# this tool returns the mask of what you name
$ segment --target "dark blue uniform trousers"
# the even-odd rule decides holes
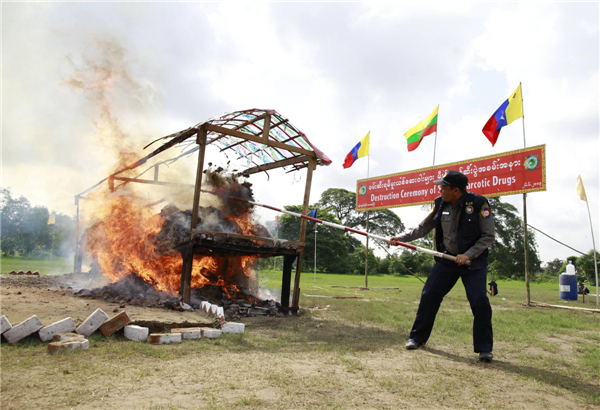
[[[473,339],[474,349],[476,353],[493,351],[492,310],[486,292],[486,284],[487,266],[477,270],[472,270],[465,266],[460,266],[451,261],[442,260],[435,263],[425,284],[422,292],[419,306],[414,324],[410,334],[410,338],[421,344],[426,343],[430,336],[438,310],[443,299],[461,277],[474,318],[473,323]]]

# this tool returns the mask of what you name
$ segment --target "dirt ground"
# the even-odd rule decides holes
[[[180,345],[152,346],[123,341],[91,342],[89,351],[50,357],[42,346],[27,349],[28,358],[19,364],[19,355],[12,354],[10,366],[6,365],[3,354],[1,407],[7,409],[51,408],[55,409],[195,409],[199,408],[318,409],[472,408],[483,409],[597,409],[573,392],[580,388],[593,389],[599,386],[577,386],[569,381],[558,381],[550,370],[530,368],[510,353],[510,346],[501,346],[506,353],[489,365],[479,363],[469,347],[433,346],[410,352],[403,349],[403,340],[392,346],[387,342],[364,346],[359,343],[362,334],[366,340],[389,339],[391,330],[357,327],[341,322],[324,310],[323,314],[282,318],[247,318],[245,335],[225,335],[221,339],[184,342]],[[1,278],[1,314],[7,316],[13,325],[35,314],[47,325],[70,316],[78,324],[98,307],[110,315],[125,309],[133,321],[159,321],[167,323],[187,323],[212,322],[203,313],[131,306],[120,307],[116,303],[73,297],[73,291],[58,277],[11,276],[3,274]],[[357,340],[347,349],[328,348],[346,336]],[[298,333],[310,334],[307,339],[300,339]],[[330,336],[330,342],[315,335]]]
[[[125,310],[133,322],[144,321],[152,321],[168,323],[196,322],[205,323],[212,323],[202,312],[180,312],[163,308],[152,308],[128,305],[121,308],[122,304],[118,303],[110,303],[100,299],[92,299],[77,297],[72,294],[82,288],[89,289],[106,285],[109,281],[90,275],[47,275],[43,276],[27,275],[16,275],[2,274],[1,279],[1,314],[6,316],[13,326],[36,314],[43,324],[47,325],[71,316],[76,326],[85,320],[89,314],[100,308],[111,317],[118,312]]]

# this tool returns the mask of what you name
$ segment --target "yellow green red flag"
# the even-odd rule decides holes
[[[437,131],[437,127],[438,113],[439,105],[429,116],[410,129],[409,131],[404,134],[407,140],[408,148],[408,152],[412,151],[417,148],[424,137]]]

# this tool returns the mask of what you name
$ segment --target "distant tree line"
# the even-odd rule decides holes
[[[586,254],[578,256],[570,256],[563,260],[557,258],[546,263],[543,267],[543,271],[539,278],[540,280],[555,278],[562,273],[566,271],[566,267],[570,261],[575,266],[578,279],[583,280],[586,284],[596,286],[595,278],[594,255],[593,249]],[[597,266],[600,272],[600,262]]]
[[[28,256],[69,256],[73,253],[75,222],[71,217],[61,214],[54,214],[54,223],[49,223],[50,213],[45,206],[32,206],[25,197],[13,198],[10,189],[0,188],[0,249],[3,256],[15,255]],[[303,254],[303,271],[313,271],[315,256],[315,230],[317,235],[316,264],[318,272],[354,274],[364,274],[366,247],[357,237],[345,231],[318,224],[307,223],[305,246]],[[497,279],[523,279],[525,274],[523,224],[516,208],[498,198],[488,198],[495,219],[496,239],[490,249],[488,276]],[[432,256],[398,248],[390,249],[389,245],[370,239],[368,257],[368,274],[380,273],[385,274],[427,276],[434,262]],[[330,188],[323,192],[319,201],[309,207],[309,211],[317,209],[319,219],[366,231],[367,227],[367,213],[355,211],[356,193],[344,189]],[[541,267],[534,231],[528,229],[528,270],[532,280],[554,278],[565,271],[569,260],[575,265],[578,277],[595,286],[593,250],[582,256],[569,256],[566,260],[555,259]],[[404,232],[406,228],[400,218],[389,209],[369,211],[369,232],[388,237]],[[267,227],[273,235],[283,239],[298,240],[300,232],[300,219],[286,214],[280,216],[278,231],[273,220],[266,223]],[[266,258],[258,261],[260,267],[282,269],[282,260]],[[433,249],[433,236],[431,232],[427,237],[414,241],[414,245]],[[377,257],[372,249],[381,246],[388,254],[384,257]],[[289,205],[284,209],[301,214],[302,205]],[[389,255],[393,251],[396,256]]]
[[[71,217],[61,214],[55,214],[52,222],[48,209],[43,206],[32,206],[25,197],[13,198],[10,189],[0,187],[0,219],[0,248],[3,256],[15,255],[26,256],[70,256],[73,252],[73,235],[75,223]]]

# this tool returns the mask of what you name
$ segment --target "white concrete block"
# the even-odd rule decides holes
[[[12,328],[12,326],[8,320],[3,314],[0,318],[0,334],[2,334]]]
[[[201,328],[202,332],[202,336],[206,338],[217,338],[221,336],[222,332],[222,331],[217,329],[211,328]]]
[[[222,325],[222,329],[221,329],[223,333],[244,333],[245,329],[245,324],[241,323],[229,322],[227,322]]]
[[[68,340],[56,342],[49,343],[48,348],[49,353],[53,354],[56,353],[63,353],[68,350],[81,349],[86,351],[89,347],[89,341],[84,338],[77,338],[79,339]]]
[[[201,328],[197,327],[195,328],[175,328],[171,329],[172,334],[173,333],[181,333],[184,340],[191,339],[200,339],[202,336],[202,332]]]
[[[96,309],[78,328],[77,326],[76,332],[87,337],[88,337],[96,331],[109,317],[105,312],[100,309]]]
[[[207,310],[206,306],[209,305],[210,305],[210,303],[206,301],[202,301],[200,307],[201,305],[201,310],[205,312],[207,312]]]
[[[203,309],[205,313],[209,314],[210,313],[212,304],[208,303],[207,302],[204,306],[204,309]]]
[[[22,322],[8,330],[3,334],[6,340],[10,343],[15,343],[32,334],[40,330],[43,326],[39,318],[35,315]]]
[[[39,330],[38,334],[41,340],[45,342],[52,340],[54,335],[58,333],[74,332],[76,327],[74,322],[72,318],[69,317],[54,323],[50,325],[46,326]]]
[[[182,333],[166,333],[164,334],[150,334],[148,340],[149,344],[161,344],[182,343]]]
[[[149,328],[145,327],[141,327],[136,325],[127,325],[124,329],[124,336],[127,340],[138,341],[144,341],[148,338],[149,332]]]
[[[211,305],[210,308],[210,313],[212,316],[216,316],[218,307],[217,305]]]
[[[218,307],[217,310],[216,314],[218,318],[222,318],[220,319],[224,320],[224,311],[223,307]]]
[[[82,337],[80,334],[72,332],[67,332],[65,333],[58,333],[54,334],[53,339],[54,342],[68,341],[76,339],[82,339]]]

